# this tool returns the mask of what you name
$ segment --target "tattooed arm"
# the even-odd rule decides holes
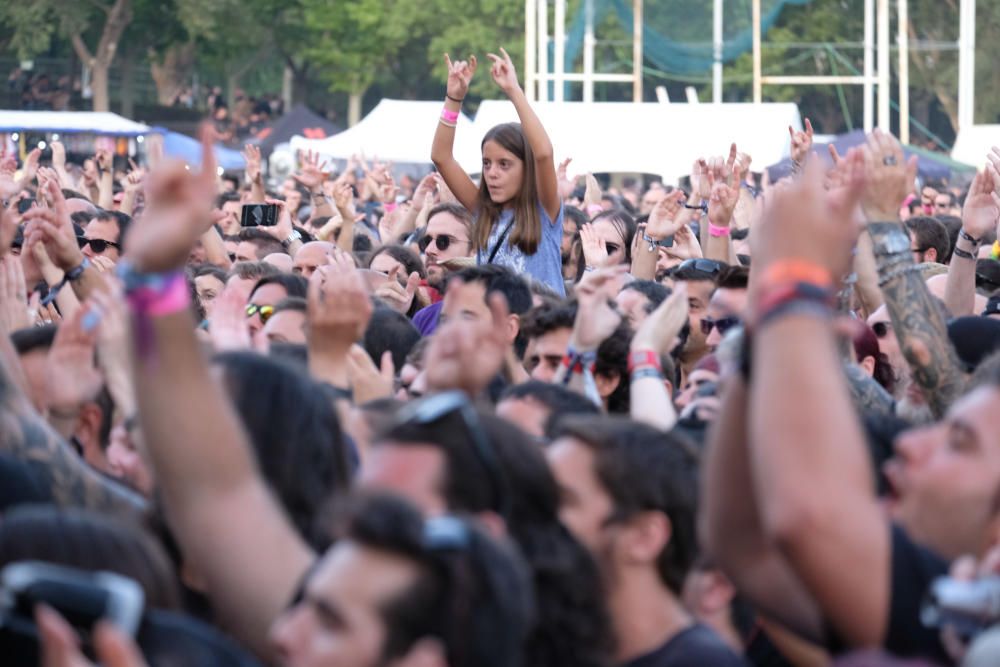
[[[0,354],[0,450],[31,464],[48,484],[55,501],[61,505],[86,508],[100,512],[108,512],[121,515],[140,512],[145,509],[145,502],[138,495],[103,477],[89,467],[69,445],[46,422],[33,408],[14,380],[14,375],[8,361],[17,357],[7,336],[0,336],[0,344],[4,349],[4,354]]]
[[[911,369],[912,377],[923,390],[934,415],[940,419],[962,390],[964,379],[956,354],[947,336],[946,324],[916,265],[909,250],[909,242],[902,224],[898,222],[877,222],[869,224],[868,228],[874,244],[879,269],[880,285],[901,349]],[[905,238],[906,248],[901,246]]]
[[[895,402],[892,396],[877,382],[863,371],[856,363],[846,363],[844,368],[852,398],[859,412],[872,412],[887,415],[895,414]]]

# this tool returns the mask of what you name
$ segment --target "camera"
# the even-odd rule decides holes
[[[134,636],[138,630],[144,610],[145,600],[143,589],[132,579],[108,572],[88,572],[42,562],[22,561],[7,565],[0,573],[0,652],[6,664],[39,664],[39,634],[34,618],[35,606],[43,603],[54,609],[73,627],[80,639],[84,653],[93,659],[90,637],[93,626],[102,619],[110,622],[129,635]]]

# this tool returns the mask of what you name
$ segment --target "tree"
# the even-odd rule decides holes
[[[96,0],[77,1],[71,0],[34,0],[28,3],[3,3],[0,7],[0,18],[14,29],[12,44],[21,58],[30,58],[48,49],[55,33],[68,39],[77,55],[90,70],[92,75],[93,109],[99,111],[109,111],[108,72],[114,61],[121,38],[133,17],[133,0],[114,0],[113,4]]]

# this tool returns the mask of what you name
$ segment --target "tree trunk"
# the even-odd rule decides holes
[[[294,71],[291,65],[286,64],[283,71],[282,88],[282,99],[285,111],[292,109],[294,93],[293,91],[294,85]]]
[[[188,86],[194,63],[196,50],[193,42],[171,45],[160,58],[150,53],[150,67],[152,77],[156,86],[158,104],[165,106],[171,106],[179,94]]]
[[[357,124],[361,120],[362,101],[364,90],[350,93],[348,103],[348,126],[351,127]]]
[[[121,115],[127,118],[134,117],[134,78],[135,71],[133,54],[127,52],[121,64],[121,82],[120,111]]]
[[[93,111],[101,112],[110,111],[109,92],[109,65],[95,60],[92,61],[91,70],[92,107]]]

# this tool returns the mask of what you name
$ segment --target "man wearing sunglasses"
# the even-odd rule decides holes
[[[472,226],[472,216],[463,206],[450,203],[436,205],[429,213],[426,230],[420,242],[420,247],[424,257],[428,284],[438,290],[443,289],[444,281],[449,272],[441,263],[450,259],[470,257],[473,255],[470,233]]]
[[[680,356],[682,376],[686,376],[700,359],[709,352],[707,336],[702,327],[702,320],[705,316],[719,277],[726,265],[720,262],[709,259],[698,258],[686,260],[676,267],[671,274],[673,280],[687,283],[688,293],[690,333]]]
[[[290,274],[278,274],[263,278],[258,281],[250,295],[246,309],[249,332],[252,338],[256,338],[258,334],[273,314],[278,303],[290,297],[306,298],[308,284],[305,279],[299,276]]]
[[[83,253],[90,260],[100,255],[116,263],[120,256],[122,247],[121,242],[131,221],[129,216],[120,212],[102,210],[85,226],[83,236],[78,239]]]
[[[749,271],[746,267],[726,267],[719,275],[717,287],[712,295],[701,323],[702,330],[708,350],[714,353],[727,331],[740,324],[742,315],[746,308]]]

